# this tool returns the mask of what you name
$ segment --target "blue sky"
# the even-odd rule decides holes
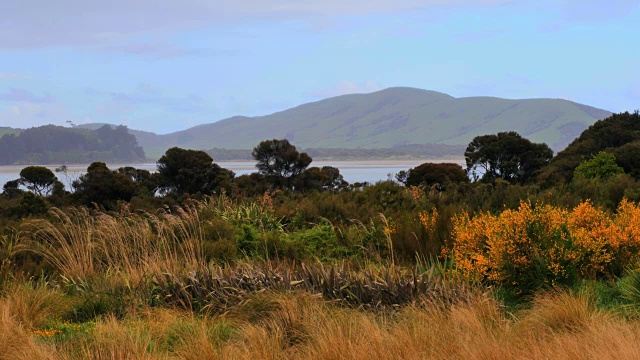
[[[27,127],[48,124],[107,122],[160,133],[175,131],[237,115],[263,115],[311,101],[342,94],[370,92],[393,86],[408,86],[444,92],[456,97],[493,96],[509,98],[563,98],[616,112],[640,109],[640,0],[542,0],[538,1],[500,0],[239,0],[232,1],[204,0],[114,0],[99,2],[80,0],[23,0],[0,3],[0,126]]]

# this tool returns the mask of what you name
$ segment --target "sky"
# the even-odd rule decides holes
[[[445,92],[455,97],[492,96],[507,98],[563,98],[615,112],[632,111],[640,107],[640,0],[282,0],[120,0],[98,1],[76,0],[4,0],[0,2],[0,126],[24,128],[48,124],[62,125],[105,122],[163,134],[238,115],[253,116],[268,114],[312,101],[352,93],[367,93],[398,85]]]

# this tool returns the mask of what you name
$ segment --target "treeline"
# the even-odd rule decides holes
[[[143,150],[137,143],[135,136],[130,134],[125,126],[112,127],[111,125],[106,125],[98,129],[94,130],[47,125],[24,130],[18,134],[5,134],[0,139],[0,165],[23,164],[50,164],[73,163],[90,163],[95,161],[116,162],[137,162],[145,160],[145,154]]]
[[[360,160],[421,158],[428,159],[459,158],[463,156],[465,147],[457,145],[429,144],[416,144],[412,145],[397,146],[393,148],[373,149],[322,148],[313,148],[305,149],[304,152],[308,153],[311,157],[317,160]],[[214,148],[206,151],[210,156],[219,161],[253,160],[252,155],[252,150],[246,149],[228,149]]]
[[[478,199],[478,204],[473,206],[473,210],[499,210],[508,203],[516,207],[523,198],[549,198],[550,193],[557,199],[547,199],[555,204],[575,204],[587,199],[614,210],[623,198],[640,201],[640,165],[638,148],[640,144],[640,116],[637,112],[618,114],[598,122],[589,128],[565,150],[554,157],[550,148],[545,144],[534,143],[512,131],[475,137],[465,151],[466,169],[455,163],[425,163],[415,168],[400,172],[396,177],[398,185],[390,184],[385,186],[414,186],[435,191],[455,202],[471,204],[471,199]],[[85,174],[67,184],[72,191],[68,192],[53,172],[45,168],[29,167],[24,169],[20,178],[6,183],[3,194],[14,203],[10,206],[0,205],[0,213],[15,216],[26,216],[33,210],[19,202],[27,198],[44,204],[100,206],[106,209],[115,209],[120,202],[134,201],[141,206],[150,208],[164,203],[177,204],[187,198],[225,195],[248,198],[279,191],[295,198],[313,193],[338,193],[363,189],[372,184],[360,183],[350,184],[344,180],[338,169],[333,167],[311,167],[312,155],[298,150],[286,140],[274,140],[261,141],[252,151],[251,158],[256,161],[257,172],[247,175],[238,176],[214,163],[212,157],[204,151],[170,148],[159,160],[156,174],[130,167],[110,169],[102,162],[93,162]],[[106,135],[123,136],[127,129],[104,127],[95,131],[99,139],[107,139]],[[498,189],[505,194],[502,198],[487,194]],[[356,214],[344,215],[356,218]]]

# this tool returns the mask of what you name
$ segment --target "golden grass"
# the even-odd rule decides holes
[[[17,343],[20,348],[1,350],[32,355],[33,360],[47,354],[50,358],[137,359],[292,359],[506,359],[637,359],[640,355],[640,323],[597,311],[585,296],[564,292],[542,294],[531,308],[512,315],[505,315],[497,301],[487,294],[481,294],[463,303],[452,305],[436,304],[429,301],[411,306],[392,314],[383,314],[338,307],[305,293],[289,294],[263,294],[263,301],[270,301],[272,306],[267,307],[265,316],[250,319],[242,310],[217,317],[202,317],[176,310],[150,310],[123,321],[110,318],[102,319],[87,337],[87,341],[55,345],[55,349],[30,337],[13,318],[5,313],[1,316],[0,344]],[[217,331],[226,326],[236,330],[223,336]],[[6,340],[9,333],[20,340]]]
[[[13,320],[20,324],[24,328],[28,330],[42,326],[48,321],[59,318],[70,310],[72,304],[67,300],[61,291],[42,285],[35,284],[31,282],[13,284],[3,291],[3,296],[0,302],[0,306],[10,314]]]
[[[440,296],[417,295],[399,306],[349,308],[327,299],[316,287],[295,291],[290,287],[257,287],[222,311],[201,315],[175,308],[152,308],[136,303],[136,310],[121,314],[125,319],[108,316],[97,319],[90,331],[72,336],[43,338],[38,331],[68,310],[67,298],[59,289],[28,283],[14,283],[3,289],[0,299],[0,359],[288,359],[343,359],[347,360],[406,359],[640,359],[640,322],[598,309],[588,294],[563,291],[539,292],[529,308],[510,315],[491,294],[478,292],[474,287],[466,287],[457,293],[457,280],[446,272],[442,274],[426,274],[424,283],[441,286]],[[115,215],[91,214],[86,210],[77,210],[68,215],[54,210],[54,221],[32,221],[23,234],[22,248],[42,255],[67,279],[103,279],[106,287],[114,279],[145,281],[155,274],[170,272],[186,274],[197,280],[195,270],[202,270],[200,247],[203,236],[197,211],[184,211],[156,216],[125,213]],[[381,275],[372,277],[375,281],[359,281],[363,290],[378,286],[381,294],[399,293],[399,288],[379,284],[405,281],[388,281]],[[260,268],[247,265],[247,273],[228,267],[224,271],[233,271],[247,281],[268,278],[274,273],[265,271],[263,276],[249,276]],[[336,274],[333,268],[330,273],[318,272],[321,283],[335,283]],[[220,281],[224,269],[220,268],[212,273],[211,281]],[[403,270],[393,265],[393,274],[399,275]],[[212,297],[209,292],[203,297],[194,297],[194,301]],[[161,295],[170,297],[180,293],[165,292]],[[222,302],[222,297],[214,295],[212,301]],[[291,284],[293,278],[286,277],[284,284]],[[190,283],[184,288],[199,290]],[[408,281],[417,281],[413,274]]]
[[[0,306],[0,360],[26,360],[53,359],[56,357],[51,353],[52,347],[44,344],[39,344],[34,338],[16,318],[13,313],[15,309],[3,302]]]
[[[138,279],[147,274],[173,270],[195,268],[202,258],[201,249],[203,235],[197,210],[187,211],[177,208],[175,214],[166,213],[159,216],[147,214],[138,215],[126,212],[116,215],[101,213],[93,214],[85,208],[62,210],[54,209],[50,212],[53,220],[33,220],[26,224],[22,236],[25,240],[14,251],[32,251],[42,256],[64,276],[72,278],[84,278],[107,273]]]

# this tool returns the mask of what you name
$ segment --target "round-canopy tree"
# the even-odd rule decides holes
[[[21,169],[19,182],[27,188],[27,189],[40,196],[48,195],[52,190],[57,180],[55,174],[48,168],[40,166],[29,166]]]
[[[301,174],[309,165],[312,161],[311,157],[306,153],[302,153],[298,152],[295,146],[291,144],[285,139],[280,140],[274,139],[263,141],[253,149],[252,154],[253,158],[257,161],[256,167],[260,173],[271,178],[277,186],[284,188],[291,188],[294,178]]]
[[[157,161],[157,167],[161,182],[161,190],[164,192],[172,192],[178,195],[202,193],[203,194],[211,194],[218,191],[223,187],[230,188],[230,181],[236,176],[232,171],[225,169],[214,163],[212,158],[205,151],[189,150],[174,147],[167,150],[165,154]]]
[[[345,189],[349,184],[344,179],[338,168],[327,166],[323,166],[322,168],[314,167],[308,168],[299,176],[294,180],[295,191],[339,191]]]
[[[548,164],[553,156],[553,152],[545,143],[534,143],[522,137],[517,132],[501,132],[495,135],[476,136],[465,150],[465,157],[468,173],[476,178],[481,177],[483,181],[492,182],[499,178],[510,182],[525,183],[534,177],[541,168]]]
[[[435,186],[439,191],[448,183],[469,182],[469,178],[464,170],[460,165],[453,163],[424,163],[409,170],[404,177],[401,173],[397,178],[407,186],[422,186],[420,185]]]
[[[87,172],[72,183],[72,186],[75,190],[74,196],[80,201],[87,205],[96,203],[109,209],[114,207],[118,200],[130,201],[136,190],[136,186],[132,179],[125,175],[111,170],[102,162],[94,162],[87,168]]]

